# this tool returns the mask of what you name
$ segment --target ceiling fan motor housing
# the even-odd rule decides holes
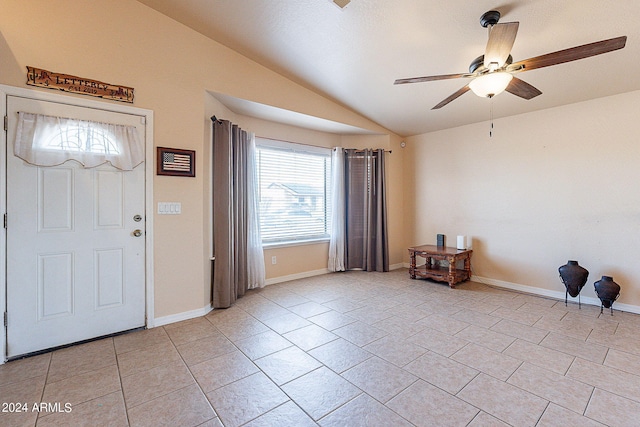
[[[470,65],[469,68],[469,73],[473,74],[474,73],[479,72],[477,73],[482,73],[488,69],[484,66],[484,55],[481,55],[473,60]],[[506,66],[510,65],[513,61],[513,59],[511,55],[509,55],[504,65]]]
[[[498,11],[493,10],[491,11],[486,12],[481,16],[480,21],[482,27],[486,28],[493,25],[497,24],[499,20],[501,15]]]

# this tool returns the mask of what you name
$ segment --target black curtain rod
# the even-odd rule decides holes
[[[362,150],[356,150],[353,152],[358,153],[364,153],[365,150],[364,149]],[[383,152],[391,154],[392,152],[392,150],[383,150]],[[377,151],[377,149],[370,149],[373,151]],[[334,150],[336,149],[335,147]],[[346,148],[345,149],[346,151]]]
[[[318,148],[323,148],[325,147],[309,144],[304,144],[304,143],[288,141],[280,139],[265,137],[256,135],[255,137],[260,139],[276,141],[281,142],[285,142],[289,143]],[[213,121],[217,121],[218,120],[216,116],[215,115],[211,117],[212,122]],[[365,151],[363,150],[355,150],[355,153],[362,153]],[[382,150],[385,152],[391,154],[393,150]],[[371,150],[375,150],[377,149],[373,149]]]
[[[282,142],[304,146],[312,147],[317,148],[323,148],[327,149],[330,147],[325,147],[318,145],[309,144],[298,142],[285,140],[283,139],[266,137],[257,135],[255,135],[256,139],[259,139],[271,141]]]

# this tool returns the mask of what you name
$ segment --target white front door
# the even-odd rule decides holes
[[[121,171],[108,164],[87,170],[73,160],[54,167],[41,167],[30,165],[14,155],[13,148],[19,111],[70,118],[136,126],[140,139],[144,141],[145,128],[140,116],[12,96],[7,96],[8,127],[7,139],[7,357],[11,357],[143,326],[145,322],[145,164],[141,164],[132,171]]]

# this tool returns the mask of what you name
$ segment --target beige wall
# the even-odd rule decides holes
[[[637,187],[640,180],[640,119],[640,91],[502,119],[495,121],[494,136],[489,139],[487,122],[412,137],[408,139],[405,176],[406,192],[407,245],[435,243],[436,233],[444,233],[454,245],[456,235],[464,234],[472,237],[474,252],[472,262],[475,276],[565,293],[557,268],[574,258],[591,273],[582,295],[595,298],[593,283],[604,275],[611,275],[622,287],[619,303],[640,306],[640,192]]]
[[[209,134],[208,114],[215,110],[228,119],[232,114],[213,99],[207,91],[222,93],[387,134],[386,130],[357,114],[273,72],[133,0],[95,0],[31,1],[0,0],[0,83],[25,88],[27,65],[135,88],[134,106],[154,110],[155,145],[197,150],[196,178],[154,177],[154,202],[173,201],[182,203],[182,214],[178,216],[155,216],[154,240],[155,262],[155,316],[160,317],[200,309],[209,304],[209,240],[207,236],[209,205],[207,180],[209,175],[207,163]],[[283,264],[284,271],[268,271],[273,275],[289,274],[297,269],[315,268],[315,264],[300,266]],[[397,261],[403,257],[399,252],[393,255]],[[294,264],[294,256],[286,257]]]

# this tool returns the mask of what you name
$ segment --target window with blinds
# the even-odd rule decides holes
[[[256,138],[257,154],[258,193],[260,205],[260,221],[262,240],[264,244],[293,242],[328,239],[330,232],[330,199],[331,156],[330,149],[278,141]]]

